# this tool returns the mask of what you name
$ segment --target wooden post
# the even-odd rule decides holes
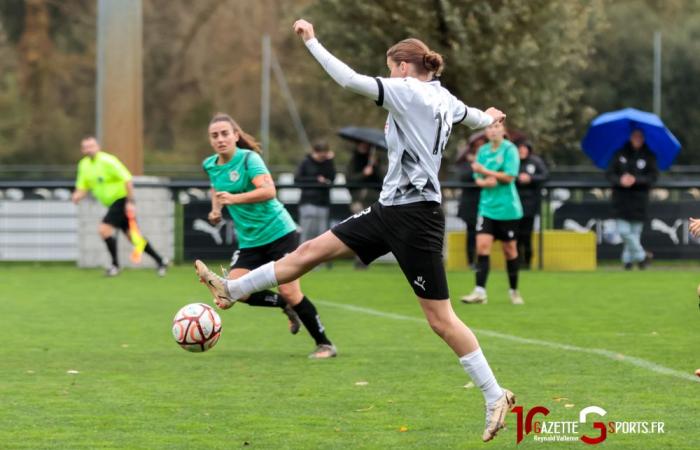
[[[98,0],[97,50],[97,99],[96,112],[97,136],[104,150],[117,156],[135,176],[143,174],[143,83],[142,60],[142,0]]]

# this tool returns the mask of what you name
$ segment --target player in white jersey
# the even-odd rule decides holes
[[[302,37],[308,49],[333,79],[343,87],[370,98],[389,112],[385,129],[389,159],[389,164],[379,201],[318,237],[305,243],[278,261],[266,264],[235,280],[225,280],[211,271],[199,260],[195,264],[198,275],[214,295],[216,304],[222,308],[229,308],[238,298],[298,278],[319,264],[339,257],[356,255],[367,264],[382,255],[392,251],[416,295],[431,327],[457,355],[463,367],[482,391],[486,402],[486,426],[482,436],[483,441],[491,440],[504,425],[506,414],[515,403],[514,394],[499,386],[472,332],[455,314],[450,301],[442,255],[445,219],[440,204],[441,198],[438,174],[443,151],[453,126],[462,123],[473,128],[482,128],[505,118],[503,113],[492,107],[484,111],[468,107],[449,92],[434,78],[442,72],[442,57],[417,39],[407,39],[392,46],[387,53],[387,64],[391,72],[390,78],[374,78],[358,74],[331,54],[315,39],[313,25],[300,19],[294,25],[294,31]]]

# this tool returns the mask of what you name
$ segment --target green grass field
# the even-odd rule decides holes
[[[429,329],[406,281],[395,266],[377,266],[361,273],[341,264],[331,270],[319,269],[302,280],[306,294],[316,301],[327,330],[341,352],[335,360],[311,361],[305,357],[314,344],[305,332],[289,336],[284,316],[277,310],[239,305],[222,313],[223,331],[219,344],[206,354],[188,354],[174,343],[169,330],[174,313],[187,302],[208,301],[207,291],[196,282],[191,266],[173,268],[167,277],[159,280],[152,271],[129,271],[109,280],[98,271],[62,266],[7,265],[0,267],[0,307],[3,335],[0,363],[0,448],[139,448],[146,449],[263,448],[318,449],[339,448],[516,448],[515,414],[508,415],[509,427],[491,443],[482,445],[483,399],[477,388],[464,388],[469,380],[451,351]],[[700,366],[699,341],[700,316],[695,292],[700,272],[677,270],[637,272],[602,271],[595,273],[524,273],[520,280],[526,305],[517,308],[508,303],[504,273],[491,273],[488,305],[454,305],[459,315],[474,329],[501,384],[513,390],[526,410],[539,404],[551,410],[547,421],[576,421],[581,408],[595,404],[607,410],[607,417],[589,420],[665,422],[664,434],[610,434],[601,448],[700,448],[698,400],[700,385],[692,374]],[[472,273],[449,273],[452,297],[457,298],[473,287]],[[584,448],[582,441],[561,445],[535,442],[530,434],[517,448]],[[598,435],[589,424],[580,424],[581,434]]]

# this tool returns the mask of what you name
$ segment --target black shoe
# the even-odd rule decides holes
[[[287,316],[289,324],[289,329],[290,333],[294,335],[298,333],[300,329],[301,324],[300,319],[298,315],[290,305],[286,305],[283,309],[283,313]]]
[[[633,264],[630,262],[624,264],[624,269],[628,271],[633,269]]]
[[[650,265],[651,261],[653,258],[653,254],[649,252],[646,252],[644,260],[638,262],[638,266],[640,270],[644,270]]]

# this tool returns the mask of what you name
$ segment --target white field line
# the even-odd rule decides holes
[[[627,363],[659,374],[670,376],[692,382],[700,382],[700,378],[688,373],[666,367],[647,360],[603,349],[588,348],[537,339],[525,338],[489,330],[471,328],[476,333],[485,336],[511,341],[516,343],[550,348],[560,350],[598,355],[619,362]],[[324,306],[334,307],[374,316],[396,320],[426,323],[426,319],[381,311],[353,305],[317,300],[313,301]]]

